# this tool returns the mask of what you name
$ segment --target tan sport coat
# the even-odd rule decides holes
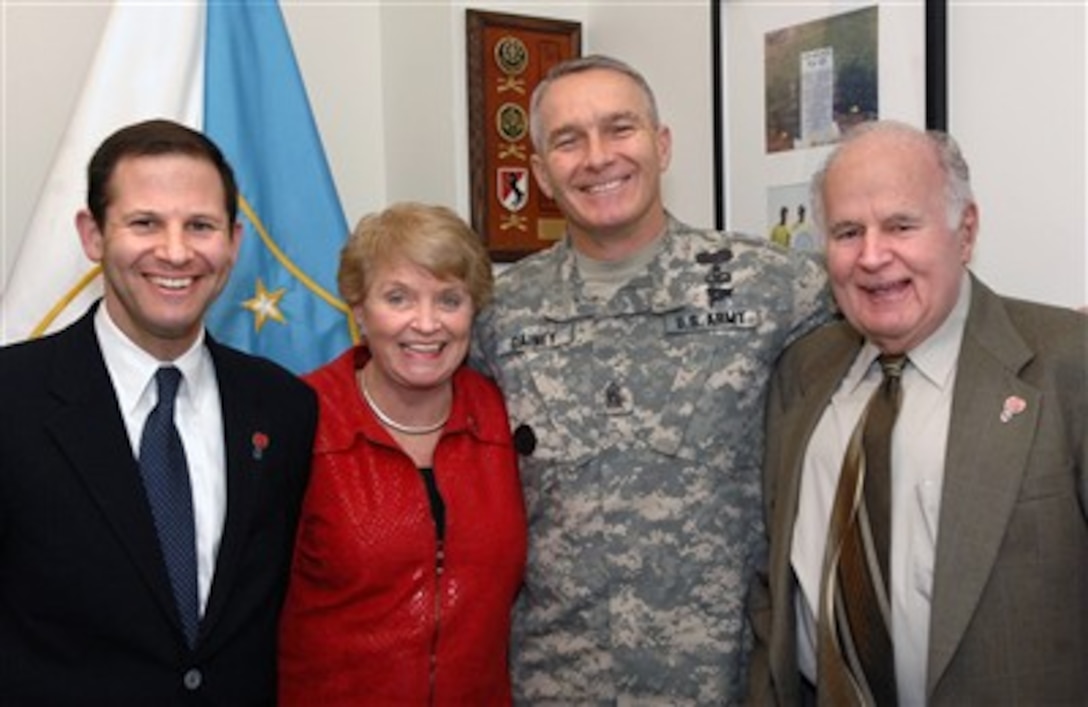
[[[927,703],[933,707],[975,705],[1088,705],[1088,453],[1084,439],[1088,420],[1088,317],[1077,312],[1001,298],[972,276],[972,300],[959,359],[950,426],[935,562],[927,678]],[[768,401],[764,500],[770,546],[767,570],[756,575],[750,609],[757,644],[751,661],[749,702],[754,705],[796,705],[807,693],[797,668],[794,597],[796,583],[789,560],[804,452],[817,421],[862,344],[861,337],[842,321],[816,331],[790,347],[779,362]],[[1026,401],[1024,411],[1003,422],[1002,408],[1011,395]]]

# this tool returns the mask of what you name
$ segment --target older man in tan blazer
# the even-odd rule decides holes
[[[1088,699],[1088,455],[1088,318],[1077,312],[999,297],[966,270],[978,229],[978,209],[971,193],[967,166],[953,140],[895,123],[879,122],[847,134],[812,183],[816,221],[826,234],[829,277],[846,320],[823,328],[794,344],[780,360],[768,402],[765,508],[770,537],[769,564],[753,586],[750,610],[757,640],[750,675],[750,704],[1049,705],[1084,705]],[[891,441],[889,546],[885,583],[877,582],[877,615],[892,645],[886,671],[874,677],[856,623],[840,623],[852,600],[833,599],[836,553],[828,550],[834,503],[850,438],[881,376],[873,361],[881,354],[906,354],[901,401]],[[828,686],[843,664],[849,696],[833,698]],[[866,533],[862,545],[873,569],[877,533]],[[891,689],[880,699],[880,683],[890,678]]]

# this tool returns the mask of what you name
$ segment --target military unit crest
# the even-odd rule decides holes
[[[528,200],[530,184],[529,171],[527,167],[498,167],[498,178],[496,183],[499,201],[507,211],[514,212],[520,211],[524,207]]]
[[[495,180],[498,200],[506,213],[501,215],[499,228],[503,231],[513,229],[524,232],[528,230],[528,220],[517,213],[528,203],[531,186],[528,167],[529,149],[526,143],[529,132],[529,120],[526,108],[516,102],[510,101],[500,105],[495,116],[495,129],[501,140],[498,151],[499,159],[521,162],[521,166],[498,165]],[[507,35],[497,40],[494,51],[494,60],[502,75],[497,82],[496,93],[513,92],[523,97],[527,94],[525,81],[522,76],[528,66],[530,54],[524,42],[512,35]]]
[[[505,35],[496,42],[494,53],[495,63],[504,76],[498,88],[499,93],[506,91],[513,91],[525,95],[525,81],[523,77],[529,62],[529,50],[521,39],[512,35]]]

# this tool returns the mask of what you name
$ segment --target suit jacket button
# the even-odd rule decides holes
[[[202,674],[200,670],[196,668],[192,668],[186,672],[183,678],[183,683],[186,689],[192,691],[199,689],[202,683]]]

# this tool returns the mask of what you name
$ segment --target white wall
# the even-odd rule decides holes
[[[467,217],[469,203],[464,21],[465,7],[581,21],[585,51],[617,54],[645,72],[657,92],[662,115],[674,132],[674,160],[665,181],[666,200],[677,216],[694,223],[711,224],[713,215],[709,0],[661,0],[655,3],[626,0],[467,2],[457,0],[405,3],[394,0],[281,0],[348,221],[393,201],[410,198],[451,204]],[[951,0],[951,125],[974,164],[984,222],[976,269],[999,290],[1068,305],[1088,303],[1085,191],[1085,5],[1072,0],[1042,5]],[[57,0],[41,4],[0,2],[0,292],[108,16],[108,4],[100,0]],[[746,165],[735,167],[734,179],[744,179]]]
[[[0,0],[0,229],[0,289],[1,293],[40,190],[56,153],[70,113],[74,108],[90,62],[106,22],[107,12],[103,7],[75,1],[54,6],[24,4],[10,5]]]
[[[597,0],[590,4],[585,23],[588,28],[587,53],[600,52],[623,58],[642,72],[654,90],[662,120],[672,130],[673,160],[663,181],[666,206],[679,218],[693,224],[712,226],[714,215],[712,84],[710,74],[710,2],[672,1],[643,3]]]
[[[387,116],[383,108],[382,44],[381,9],[377,4],[365,2],[335,5],[321,0],[291,0],[281,4],[333,175],[349,221],[351,225],[363,211],[379,208],[387,200],[386,163],[388,151],[385,138]]]
[[[972,168],[974,185],[981,209],[981,230],[974,258],[975,270],[996,287],[1011,295],[1069,305],[1088,305],[1088,228],[1086,218],[1086,134],[1088,127],[1086,112],[1086,25],[1088,18],[1084,2],[1042,3],[952,0],[949,16],[950,58],[949,66],[950,130],[958,138]]]

